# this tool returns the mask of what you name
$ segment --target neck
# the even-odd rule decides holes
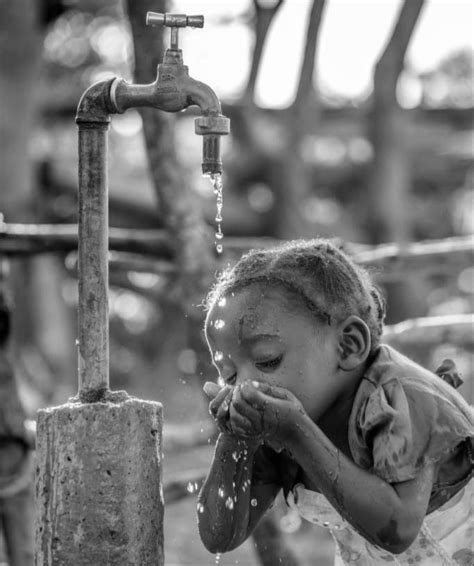
[[[341,444],[347,442],[347,432],[348,424],[352,409],[354,400],[361,380],[365,372],[365,366],[350,372],[343,372],[338,376],[344,385],[339,394],[334,401],[317,421],[318,425],[325,434],[337,445],[342,448]]]

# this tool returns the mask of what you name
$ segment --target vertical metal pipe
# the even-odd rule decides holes
[[[78,325],[79,330],[78,343],[78,362],[79,394],[91,391],[100,392],[109,388],[109,340],[108,317],[108,193],[107,170],[107,137],[108,123],[97,122],[95,123],[79,123],[79,235],[78,252],[79,286]]]

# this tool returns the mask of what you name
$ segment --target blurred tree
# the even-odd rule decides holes
[[[400,9],[394,28],[382,53],[375,66],[373,80],[372,111],[369,121],[369,130],[374,150],[374,157],[370,174],[367,201],[367,228],[372,243],[393,241],[399,243],[411,241],[413,227],[408,213],[411,185],[412,184],[408,129],[409,123],[406,111],[402,109],[397,100],[397,85],[404,66],[405,57],[410,41],[424,5],[424,0],[405,0]],[[386,290],[389,297],[387,318],[390,323],[414,316],[420,316],[426,313],[426,302],[422,299],[423,292],[418,281],[408,280],[386,285]]]
[[[251,65],[246,87],[239,104],[232,112],[233,126],[233,141],[238,147],[238,161],[230,164],[233,183],[247,185],[253,180],[269,188],[273,205],[269,204],[263,231],[266,235],[284,238],[310,237],[324,232],[325,228],[306,216],[307,201],[314,188],[314,181],[303,155],[303,146],[309,133],[317,129],[319,107],[314,74],[317,42],[325,4],[325,0],[313,0],[308,18],[304,51],[296,95],[291,106],[283,111],[275,113],[266,112],[255,105],[254,93],[263,50],[271,24],[283,1],[268,3],[255,0],[253,4],[255,12],[253,27],[255,40]]]
[[[471,49],[462,49],[451,54],[445,58],[432,70],[420,75],[423,89],[422,104],[431,107],[452,107],[471,108],[473,103],[474,53]]]
[[[373,79],[373,94],[372,113],[369,126],[374,152],[368,199],[369,218],[368,222],[372,243],[390,241],[403,242],[410,239],[410,227],[407,222],[408,216],[407,211],[408,195],[411,185],[409,154],[407,146],[407,114],[400,106],[397,100],[397,85],[404,66],[404,62],[407,49],[424,4],[424,0],[405,0],[401,8],[395,25],[386,46],[376,64]]]
[[[33,167],[34,132],[38,107],[38,80],[42,61],[41,54],[47,23],[63,10],[59,2],[24,0],[13,2],[0,0],[0,97],[2,108],[0,115],[0,174],[3,184],[0,210],[8,222],[26,222],[38,219],[36,213],[36,189]],[[12,265],[12,287],[14,291],[14,348],[20,368],[19,373],[27,383],[37,383],[32,389],[48,391],[53,396],[58,388],[50,386],[53,381],[59,386],[74,366],[74,343],[70,314],[62,301],[57,299],[61,294],[62,267],[56,258],[47,257],[40,260],[18,261]]]

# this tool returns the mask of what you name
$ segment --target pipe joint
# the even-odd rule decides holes
[[[96,125],[103,124],[106,128],[110,122],[110,118],[109,114],[115,111],[111,102],[110,95],[111,86],[118,79],[109,79],[109,80],[97,82],[90,86],[83,94],[80,100],[77,108],[76,119],[76,124],[87,124]]]

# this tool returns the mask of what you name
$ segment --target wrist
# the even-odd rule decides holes
[[[286,447],[291,447],[295,445],[295,443],[299,441],[302,433],[314,424],[304,410],[300,409],[295,411],[291,419],[288,420],[287,424],[282,431],[281,443]]]
[[[253,438],[245,438],[234,434],[230,432],[220,432],[218,439],[218,443],[225,445],[226,448],[233,449],[244,449],[248,451],[255,452],[262,443],[261,439]]]

